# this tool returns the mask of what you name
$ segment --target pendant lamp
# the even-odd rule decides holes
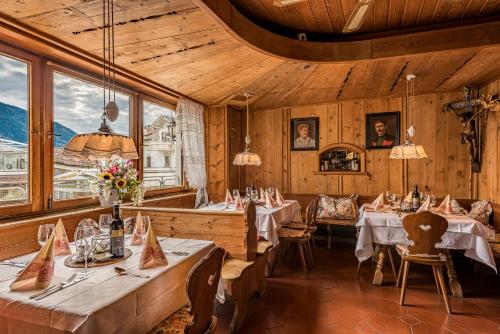
[[[245,142],[246,146],[244,151],[236,155],[233,164],[240,166],[250,165],[261,166],[261,160],[259,156],[255,153],[251,153],[249,145],[250,145],[251,141],[249,133],[249,100],[250,94],[245,93],[246,100],[247,116],[247,124]]]
[[[412,113],[414,109],[414,99],[415,95],[414,86],[415,75],[409,74],[407,77],[407,109],[410,121],[411,126],[407,129],[405,143],[401,145],[395,146],[393,147],[390,155],[390,159],[397,159],[404,160],[415,159],[428,158],[422,145],[416,145],[410,142],[411,138],[413,138],[416,131],[414,126],[412,123]]]
[[[115,58],[114,35],[114,0],[103,0],[102,6],[103,16],[103,37],[102,41],[103,55],[103,83],[103,112],[101,118],[101,124],[99,128],[96,132],[75,135],[65,146],[62,154],[71,157],[85,157],[91,160],[139,159],[135,144],[132,138],[119,134],[115,134],[109,125],[107,121],[113,122],[117,120],[119,115],[119,108],[115,101]]]

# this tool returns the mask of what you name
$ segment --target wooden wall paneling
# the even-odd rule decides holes
[[[290,124],[291,108],[282,108],[282,131],[281,135],[282,157],[283,164],[282,165],[282,180],[280,188],[285,193],[290,192],[291,177],[290,170],[291,172],[290,149],[290,142],[289,138],[290,134]],[[275,144],[279,146],[279,142]]]
[[[236,155],[244,150],[245,130],[243,114],[242,112],[228,106],[227,109],[227,126],[228,130],[227,133],[228,157],[227,161],[228,177],[227,186],[231,192],[234,189],[243,189],[244,183],[245,167],[239,166],[234,166],[233,162]]]
[[[500,203],[500,120],[500,107],[494,112],[490,113],[487,123],[484,145],[482,169],[479,178],[479,198],[487,199],[496,203]],[[500,94],[500,79],[491,83],[482,89],[481,93],[493,95]]]
[[[215,202],[223,200],[227,186],[227,151],[226,152],[227,137],[226,133],[227,127],[227,117],[226,106],[210,106],[208,109],[208,132],[207,136],[208,158],[208,191],[210,199]]]

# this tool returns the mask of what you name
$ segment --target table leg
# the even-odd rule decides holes
[[[458,297],[463,297],[463,293],[461,285],[458,279],[458,277],[454,267],[454,264],[450,253],[449,250],[445,250],[446,258],[446,265],[449,282],[450,288],[453,295],[453,296]],[[442,292],[445,293],[445,291]]]
[[[387,252],[387,246],[385,245],[380,245],[380,248],[378,254],[378,259],[374,275],[373,281],[373,285],[382,285],[383,279],[383,269],[385,260],[385,256]]]

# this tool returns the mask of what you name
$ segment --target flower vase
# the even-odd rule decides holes
[[[118,201],[119,200],[118,191],[117,189],[111,189],[110,192],[110,196],[106,199],[104,196],[103,191],[104,190],[100,189],[99,197],[100,201],[100,206],[104,208],[109,208],[113,206],[113,203]]]

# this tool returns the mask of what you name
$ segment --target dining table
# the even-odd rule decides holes
[[[66,288],[39,300],[29,298],[38,291],[11,291],[9,287],[21,268],[8,265],[0,265],[0,334],[25,333],[77,333],[81,334],[104,333],[142,333],[148,331],[177,310],[188,303],[186,292],[186,282],[188,274],[195,264],[201,260],[216,245],[211,241],[157,237],[166,254],[169,265],[140,270],[138,266],[143,246],[132,246],[129,239],[125,241],[125,246],[133,252],[131,256],[115,264],[91,268],[93,272],[88,274],[88,279]],[[83,269],[67,267],[64,263],[67,256],[55,256],[54,267],[54,276],[51,282],[51,286],[62,282]],[[127,275],[118,275],[114,270],[115,265],[134,273],[149,276],[149,278],[135,277]],[[9,260],[20,262],[31,260],[36,253],[32,253]],[[72,243],[71,247],[74,254],[75,247]]]
[[[436,248],[441,248],[446,256],[446,265],[451,290],[454,296],[463,297],[462,288],[458,279],[449,250],[465,250],[465,256],[480,262],[490,267],[496,272],[496,265],[489,241],[495,238],[495,231],[489,227],[464,214],[445,214],[434,209],[430,210],[444,217],[448,223],[447,231],[443,235],[440,243],[436,244]],[[375,210],[365,207],[360,208],[360,216],[356,226],[358,230],[358,237],[355,252],[358,261],[362,262],[372,257],[375,252],[373,245],[377,245],[379,250],[377,256],[377,264],[374,274],[373,285],[381,285],[383,280],[383,270],[388,247],[392,245],[408,245],[409,243],[406,232],[403,227],[403,218],[410,213],[403,213],[395,211],[388,206]]]
[[[275,248],[279,244],[278,231],[285,224],[292,222],[299,222],[302,220],[301,215],[301,206],[297,200],[287,200],[281,205],[277,205],[271,208],[266,208],[263,201],[256,201],[256,227],[258,236],[264,239],[272,242]],[[201,210],[218,211],[235,211],[235,204],[227,204],[224,202],[212,204],[199,209]]]

